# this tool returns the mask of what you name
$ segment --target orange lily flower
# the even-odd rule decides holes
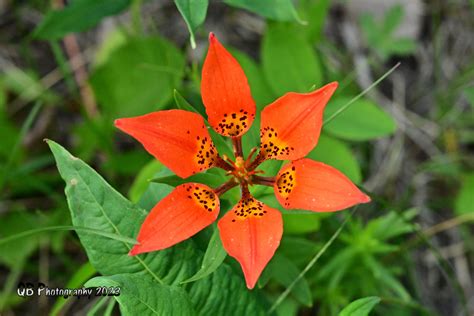
[[[210,125],[217,133],[232,138],[235,161],[219,155],[201,116],[195,113],[182,110],[159,111],[141,116],[116,120],[115,125],[141,142],[146,150],[179,176],[184,178],[213,167],[225,169],[232,179],[215,189],[199,183],[188,183],[178,186],[152,209],[142,225],[137,238],[138,242],[128,254],[133,255],[167,248],[189,238],[215,221],[220,210],[219,195],[240,184],[242,195],[240,202],[222,217],[218,223],[221,240],[226,251],[240,263],[249,289],[253,288],[263,270],[279,246],[283,231],[282,213],[256,200],[249,191],[249,185],[273,185],[276,198],[285,209],[304,209],[316,212],[330,212],[345,209],[359,203],[366,203],[371,200],[339,171],[325,164],[304,158],[317,144],[322,125],[323,111],[338,84],[333,82],[311,93],[288,93],[264,108],[261,114],[261,143],[256,157],[252,159],[255,150],[244,160],[241,138],[251,126],[256,114],[256,107],[244,72],[236,60],[211,33],[209,37],[210,46],[203,66],[201,87],[203,100]],[[290,160],[275,177],[259,177],[257,167],[266,159]]]

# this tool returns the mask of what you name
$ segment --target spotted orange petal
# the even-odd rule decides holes
[[[287,209],[303,209],[318,212],[330,212],[345,209],[356,204],[369,202],[370,198],[358,189],[346,176],[336,169],[323,163],[304,158],[287,164],[280,171],[275,182],[274,187],[275,195],[282,206]]]
[[[250,290],[254,287],[261,273],[274,254],[280,243],[283,231],[283,226],[282,217],[279,211],[269,207],[251,197],[243,199],[217,223],[223,245],[228,254],[236,259],[241,265],[246,281],[247,286]]]
[[[215,221],[218,215],[220,207],[219,199],[212,189],[205,185],[194,183],[188,183],[176,187],[169,195],[164,198],[154,207],[146,218],[140,229],[137,239],[139,243],[133,247],[129,254],[134,255],[142,253],[164,249],[189,238]]]
[[[218,158],[218,154],[207,129],[201,116],[195,113],[181,110],[169,110],[156,112],[137,117],[117,119],[114,123],[118,128],[137,139],[144,146],[146,150],[180,177],[185,178],[197,172],[205,170],[216,165]]]
[[[203,66],[201,88],[202,97],[210,125],[219,133],[225,136],[236,137],[245,133],[250,127],[254,119],[256,110],[256,106],[251,94],[246,75],[237,61],[220,43],[212,32],[209,37],[210,46]]]
[[[267,159],[290,160],[295,160],[306,156],[317,144],[322,126],[323,111],[330,98],[338,86],[337,82],[333,82],[313,92],[304,94],[296,93],[288,93],[263,109],[261,116],[261,152]]]

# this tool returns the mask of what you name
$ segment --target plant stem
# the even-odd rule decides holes
[[[264,154],[263,154],[261,150],[259,153],[253,161],[246,167],[248,171],[252,171],[258,167],[262,162],[266,160],[266,158]]]
[[[343,112],[352,104],[363,96],[369,91],[376,86],[387,77],[400,66],[401,62],[399,62],[389,70],[373,83],[368,87],[360,93],[339,109],[329,117],[323,121],[323,126],[327,124]]]

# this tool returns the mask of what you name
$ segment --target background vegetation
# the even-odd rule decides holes
[[[190,314],[365,315],[373,308],[373,315],[466,315],[474,313],[474,229],[474,155],[474,2],[465,0],[389,1],[364,0],[342,1],[317,0],[279,1],[135,0],[16,1],[0,0],[0,315],[47,314],[153,314],[152,308],[160,314]],[[142,223],[142,209],[148,210],[180,181],[129,137],[113,128],[113,119],[176,107],[204,112],[200,96],[200,70],[207,47],[207,34],[212,31],[231,50],[246,71],[259,110],[287,91],[307,92],[333,80],[341,84],[325,113],[326,120],[342,108],[346,109],[325,125],[318,146],[308,156],[336,167],[372,195],[373,203],[332,215],[283,211],[285,224],[282,245],[260,279],[255,291],[246,290],[238,263],[223,252],[213,226],[174,248],[143,257],[152,274],[120,251]],[[121,285],[123,291],[119,297],[68,298],[20,297],[15,292],[19,282],[44,282],[50,287]],[[123,236],[117,236],[96,212],[105,204],[92,199],[97,192],[104,195]],[[77,173],[86,178],[96,191],[75,194],[67,190],[68,205],[62,189]],[[245,152],[257,145],[258,121],[244,140]],[[278,207],[270,189],[253,192],[264,202]],[[232,190],[224,196],[223,211],[228,210],[239,194]],[[201,180],[210,183],[224,175],[210,170]],[[267,163],[264,168],[269,176],[277,170],[278,163]],[[66,149],[80,159],[71,163]],[[381,83],[379,79],[400,62]]]

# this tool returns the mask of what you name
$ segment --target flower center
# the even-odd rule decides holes
[[[250,184],[251,176],[256,173],[254,172],[256,171],[249,171],[247,170],[245,165],[245,161],[242,157],[238,156],[233,164],[234,169],[230,173],[238,183],[243,184]]]
[[[223,154],[223,157],[217,156],[220,160],[218,161],[219,165],[218,166],[227,171],[227,175],[233,178],[213,190],[219,196],[236,186],[240,184],[243,197],[251,197],[248,187],[255,184],[269,186],[273,186],[275,183],[275,177],[265,177],[257,175],[265,172],[261,170],[255,170],[266,158],[266,156],[260,152],[255,158],[254,155],[257,152],[258,148],[253,148],[246,159],[243,158],[242,144],[240,136],[232,139],[233,144],[235,161],[233,161],[227,156]]]

